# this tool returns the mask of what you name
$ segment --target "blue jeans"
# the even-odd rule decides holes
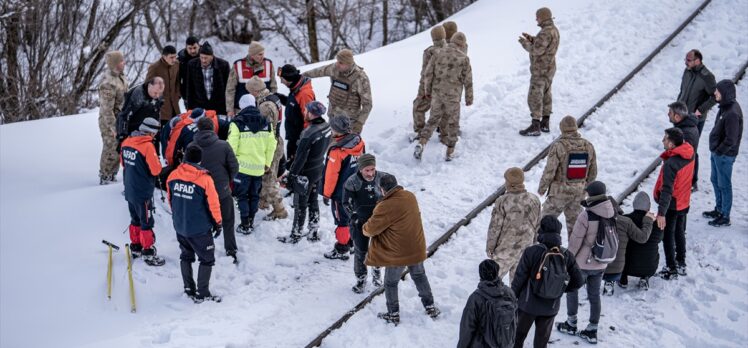
[[[723,216],[729,219],[732,203],[732,191],[731,176],[733,167],[736,157],[720,155],[712,151],[711,158],[711,181],[714,189],[716,200],[715,210],[719,211]]]

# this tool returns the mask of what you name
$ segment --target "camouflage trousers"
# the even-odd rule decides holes
[[[517,250],[502,250],[498,252],[493,255],[493,259],[499,266],[499,271],[498,275],[499,279],[503,279],[506,274],[509,274],[510,282],[513,278],[521,256],[523,249]]]
[[[527,99],[528,104],[532,118],[536,120],[541,120],[542,116],[549,116],[552,112],[552,94],[551,90],[552,86],[552,77],[542,76],[532,76],[530,82],[530,86]]]
[[[99,126],[102,138],[103,145],[100,160],[100,171],[99,173],[100,177],[115,176],[118,172],[120,163],[119,162],[119,155],[117,149],[118,143],[116,137],[111,128],[104,124],[103,120],[99,117]]]
[[[578,216],[583,210],[581,203],[585,198],[583,186],[580,188],[568,187],[564,189],[551,191],[542,206],[541,216],[552,215],[557,218],[562,212],[565,216],[567,231],[567,238],[573,229],[575,223]]]
[[[431,113],[425,127],[420,131],[419,136],[421,142],[424,143],[428,142],[436,128],[440,127],[440,133],[439,137],[441,142],[448,147],[454,147],[457,143],[459,132],[460,110],[460,100],[452,98],[442,98],[438,96],[434,96],[431,100]]]
[[[418,94],[413,103],[413,129],[415,133],[419,133],[426,126],[426,121],[425,114],[430,110],[431,106],[431,99],[425,98],[425,94],[423,88],[419,88]]]
[[[283,149],[284,147],[282,138],[278,137],[278,141],[273,158],[270,173],[263,174],[262,181],[262,187],[260,195],[260,202],[264,202],[270,206],[274,207],[282,203],[282,198],[279,191],[279,185],[277,181],[277,171],[281,169],[278,166],[279,162],[283,155]]]

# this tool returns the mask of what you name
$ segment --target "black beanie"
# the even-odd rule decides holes
[[[585,188],[585,190],[591,198],[592,197],[606,194],[606,186],[603,182],[599,181],[595,181],[591,183]]]
[[[196,164],[200,163],[202,159],[202,150],[199,146],[193,145],[189,146],[188,146],[185,152],[184,159],[187,163],[188,162]]]
[[[301,76],[299,71],[294,65],[290,64],[285,64],[281,69],[280,77],[292,83],[293,84],[297,82],[300,78]]]
[[[206,40],[201,46],[199,50],[199,54],[210,55],[212,56],[214,54],[213,51],[212,46]]]
[[[537,234],[547,234],[551,233],[555,234],[559,234],[562,228],[562,224],[557,218],[552,215],[545,215],[541,220],[539,229]]]
[[[479,268],[479,275],[481,281],[494,281],[497,279],[499,271],[500,271],[500,267],[494,260],[490,259],[486,259],[480,263]]]

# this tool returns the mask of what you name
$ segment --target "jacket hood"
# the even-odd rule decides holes
[[[199,130],[194,136],[194,141],[202,148],[209,146],[213,144],[220,139],[214,131],[210,130]]]
[[[721,80],[718,84],[717,82],[716,89],[721,93],[721,99],[719,103],[720,107],[730,105],[735,102],[736,98],[736,89],[734,85],[731,80]]]
[[[615,215],[615,211],[612,203],[604,194],[601,200],[596,199],[596,197],[591,197],[591,199],[586,200],[581,204],[590,211],[599,216],[605,218],[610,218]]]
[[[690,114],[683,119],[679,122],[678,123],[674,123],[675,126],[679,128],[690,127],[697,127],[698,125],[698,120],[694,115]]]
[[[551,26],[555,23],[554,22],[552,18],[548,19],[547,19],[538,24],[538,26],[542,28],[542,27],[546,27]]]
[[[689,160],[694,157],[694,150],[691,145],[684,141],[681,145],[674,148],[670,150],[666,150],[660,157],[664,160],[675,156],[679,156],[684,159]]]
[[[208,171],[197,164],[189,162],[183,162],[178,169],[183,172],[182,177],[183,179],[194,182],[198,178],[203,175],[208,174]]]
[[[338,137],[334,138],[332,144],[331,142],[330,148],[340,148],[346,150],[350,150],[349,153],[357,155],[363,153],[364,143],[361,138],[358,134],[351,133]]]
[[[262,116],[257,108],[253,106],[248,106],[240,111],[233,121],[239,126],[240,130],[247,126],[252,133],[256,133],[260,131],[268,128],[268,123],[265,117]]]
[[[487,297],[496,298],[502,297],[506,296],[506,291],[501,280],[499,279],[493,281],[480,281],[477,288],[480,293]]]

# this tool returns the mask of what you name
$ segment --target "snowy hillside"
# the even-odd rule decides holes
[[[330,209],[322,205],[322,242],[285,245],[275,239],[290,232],[291,221],[259,222],[252,236],[237,236],[241,263],[236,267],[224,253],[222,238],[218,240],[211,290],[223,296],[223,302],[196,305],[182,295],[176,235],[156,191],[156,246],[168,264],[156,270],[136,261],[134,272],[138,314],[130,314],[124,253],[115,253],[114,290],[111,301],[106,300],[106,250],[101,238],[124,246],[129,218],[121,184],[98,187],[97,173],[101,142],[95,113],[0,126],[0,347],[292,347],[303,346],[363,298],[349,291],[354,282],[351,261],[326,260],[321,254],[333,246],[334,238]],[[412,157],[413,146],[407,142],[423,49],[431,43],[427,32],[356,57],[372,82],[374,108],[363,134],[368,150],[378,156],[378,168],[396,175],[401,183],[418,196],[429,244],[503,183],[502,172],[510,166],[521,166],[559,134],[556,126],[563,115],[583,113],[638,64],[700,4],[699,0],[617,1],[570,0],[551,5],[561,37],[554,88],[552,134],[530,139],[516,135],[529,121],[526,99],[529,77],[529,59],[516,40],[521,32],[535,33],[534,11],[547,3],[534,0],[525,2],[482,0],[452,17],[467,36],[474,77],[476,102],[462,113],[462,135],[454,162],[443,162],[444,148],[434,137],[419,164]],[[616,297],[603,299],[600,342],[601,347],[742,346],[748,337],[748,263],[741,259],[748,247],[748,186],[736,181],[733,227],[717,230],[708,226],[699,213],[712,205],[707,146],[701,146],[700,184],[689,219],[689,276],[673,283],[653,279],[649,293],[617,290]],[[666,105],[676,98],[686,50],[701,48],[705,63],[719,79],[730,78],[748,57],[748,0],[713,0],[703,13],[614,98],[589,118],[581,133],[595,144],[599,159],[599,177],[613,194],[622,190],[660,151],[662,130],[668,126]],[[400,284],[402,323],[397,329],[380,322],[374,314],[384,309],[384,296],[379,297],[323,342],[328,347],[454,347],[462,308],[477,282],[477,265],[484,257],[485,235],[491,209],[484,212],[425,263],[441,316],[434,322],[423,315],[411,280]],[[528,190],[535,191],[544,162],[526,174]],[[743,153],[735,163],[734,179],[748,175],[748,164]],[[317,98],[324,99],[330,86],[325,78],[313,80]],[[576,340],[553,333],[554,346],[573,346]],[[748,82],[738,86],[738,100],[748,108]],[[704,132],[710,131],[716,110],[711,111]],[[580,321],[586,321],[587,307],[580,308]],[[651,179],[641,189],[651,192]]]

